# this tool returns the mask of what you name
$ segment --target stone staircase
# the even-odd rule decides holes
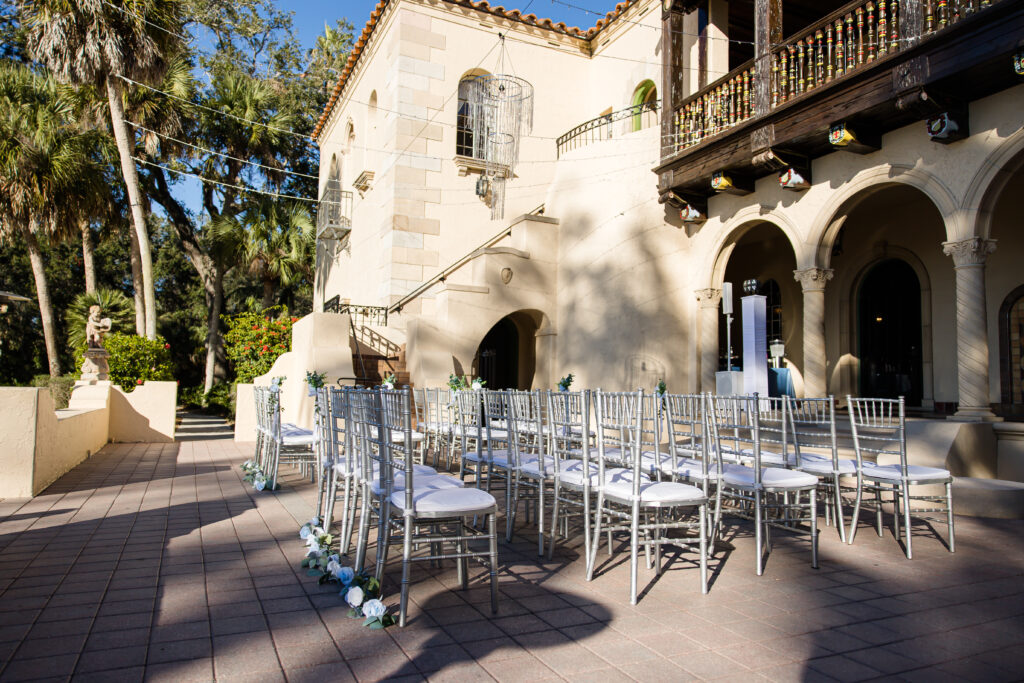
[[[410,375],[407,369],[406,360],[405,345],[398,345],[379,333],[376,329],[367,325],[353,325],[353,333],[350,337],[349,342],[353,357],[353,367],[357,376],[356,384],[364,386],[377,386],[389,375],[394,374],[398,385],[410,385]]]

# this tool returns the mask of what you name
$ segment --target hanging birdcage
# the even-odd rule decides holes
[[[490,192],[492,220],[504,218],[505,185],[508,179],[513,178],[519,155],[521,138],[532,131],[533,115],[533,87],[529,82],[515,76],[504,74],[488,74],[479,76],[470,82],[467,101],[469,108],[469,120],[473,135],[473,156],[485,162],[481,180],[477,187],[478,194],[483,187]]]

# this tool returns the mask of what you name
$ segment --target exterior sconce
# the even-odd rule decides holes
[[[743,289],[744,293],[748,295],[752,295],[756,294],[759,286],[759,283],[757,279],[748,279],[743,281]]]
[[[781,188],[794,191],[802,191],[810,188],[810,182],[799,172],[795,169],[791,167],[779,173],[778,178]]]
[[[1024,76],[1024,50],[1017,52],[1014,56],[1014,67],[1015,73],[1019,76]]]
[[[486,198],[490,190],[490,180],[485,176],[481,175],[481,177],[477,180],[476,185],[475,192],[478,197]]]
[[[683,223],[692,224],[704,223],[708,218],[701,211],[689,203],[685,203],[679,211],[680,218]]]
[[[944,112],[927,120],[927,132],[932,141],[946,144],[966,138],[969,133],[967,129],[966,120],[952,112]]]

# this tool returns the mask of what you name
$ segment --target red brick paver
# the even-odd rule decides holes
[[[822,527],[821,569],[810,569],[807,542],[777,533],[764,577],[755,577],[749,527],[734,525],[713,561],[711,594],[701,597],[690,557],[672,564],[660,579],[641,571],[641,604],[629,607],[627,554],[599,555],[599,576],[586,583],[579,539],[560,544],[552,561],[536,557],[535,536],[524,526],[512,544],[501,543],[501,614],[490,616],[484,571],[471,568],[471,590],[457,591],[454,567],[415,567],[410,626],[372,632],[350,617],[334,589],[320,586],[298,566],[304,551],[296,530],[312,513],[313,487],[287,468],[282,491],[256,494],[241,479],[237,466],[251,450],[228,441],[190,441],[171,445],[110,445],[31,501],[0,501],[0,679],[224,681],[468,680],[677,681],[696,679],[857,680],[894,676],[910,680],[1020,680],[1024,666],[1024,523],[959,518],[957,552],[953,555],[922,526],[913,561],[906,560],[889,532],[881,539],[864,526],[854,547],[840,545],[831,528]],[[394,574],[389,572],[386,603],[396,603]]]

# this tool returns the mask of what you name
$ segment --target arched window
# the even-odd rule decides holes
[[[783,340],[783,320],[781,292],[778,283],[773,279],[769,279],[760,285],[758,293],[766,297],[766,339],[769,344],[776,340]]]
[[[1000,363],[1002,410],[1004,414],[1015,416],[1024,410],[1024,286],[1020,286],[1011,292],[1004,300],[999,311]]]
[[[378,144],[378,97],[375,89],[370,95],[368,105],[368,120],[365,157],[367,161],[366,165],[372,169],[374,160],[376,159]]]
[[[477,71],[472,71],[463,76],[458,86],[458,103],[456,125],[456,155],[471,158],[483,158],[483,140],[474,140],[474,118],[480,114],[473,111],[470,95],[473,83],[479,76],[487,75],[487,72]]]
[[[653,81],[649,79],[639,84],[634,92],[631,105],[637,108],[632,118],[632,131],[638,131],[657,124],[657,108],[656,104],[658,98],[657,89]]]

